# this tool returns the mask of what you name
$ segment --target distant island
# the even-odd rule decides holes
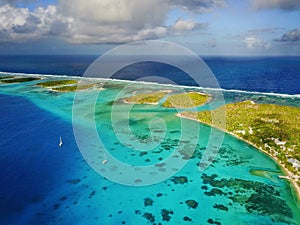
[[[67,80],[55,80],[42,82],[37,84],[39,86],[50,89],[50,90],[60,92],[72,92],[76,91],[89,89],[95,87],[96,85],[96,83],[86,83],[82,84],[78,82],[79,81],[74,79],[70,80],[69,79]]]
[[[0,79],[0,83],[8,83],[6,84],[15,83],[20,83],[33,81],[38,80],[42,79],[41,78],[35,77],[23,77],[7,76],[1,76]]]
[[[191,108],[200,106],[206,103],[207,103],[210,98],[210,96],[206,94],[198,92],[189,92],[185,93],[175,94],[170,94],[162,104],[163,107],[174,108]],[[160,100],[161,100],[169,93],[173,91],[167,90],[167,91],[163,91],[137,94],[128,98],[124,99],[124,102],[128,103],[137,104],[158,104]]]
[[[158,104],[158,103],[169,91],[159,91],[157,92],[143,93],[134,95],[130,97],[124,99],[125,104],[126,103],[135,104]]]
[[[165,107],[180,108],[191,108],[200,106],[208,102],[210,98],[210,96],[206,94],[198,92],[189,92],[185,93],[176,94],[169,96],[166,100],[166,101],[161,105]]]

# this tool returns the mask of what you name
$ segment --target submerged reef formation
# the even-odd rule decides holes
[[[285,200],[281,199],[279,191],[272,186],[259,182],[255,181],[251,181],[240,179],[232,179],[234,178],[227,179],[223,178],[218,180],[216,174],[208,175],[203,173],[201,177],[204,184],[207,184],[213,187],[212,190],[219,190],[219,188],[226,188],[227,192],[220,191],[214,191],[214,195],[222,195],[226,197],[231,200],[233,204],[244,206],[246,210],[250,213],[256,213],[262,215],[264,215],[281,217],[284,222],[284,217],[288,219],[289,218],[293,218],[293,214],[291,208],[287,205]],[[218,209],[228,211],[228,207],[223,205],[215,204],[213,207]],[[236,190],[241,190],[238,192],[234,191]]]
[[[175,183],[173,184],[183,184],[188,182],[188,180],[186,176],[175,176],[171,178],[171,181]]]
[[[185,202],[188,207],[191,208],[196,209],[198,206],[198,202],[194,200],[186,200]]]
[[[144,201],[144,206],[152,206],[154,201],[150,198],[145,198]]]

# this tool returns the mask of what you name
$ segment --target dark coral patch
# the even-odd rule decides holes
[[[185,201],[186,205],[190,208],[194,208],[193,209],[197,208],[198,204],[198,202],[194,200],[187,200]]]
[[[63,196],[59,199],[62,201],[66,200],[68,198],[65,196]]]
[[[208,192],[204,192],[205,195],[210,196],[222,195],[226,195],[226,193],[225,193],[221,190],[217,188],[213,188],[212,190]]]
[[[171,181],[175,183],[176,184],[183,184],[188,182],[188,181],[187,177],[183,176],[174,176],[172,179],[171,177]]]
[[[184,216],[183,219],[185,221],[192,221],[192,219],[186,216]]]
[[[204,185],[205,186],[201,186],[201,189],[204,190],[208,190],[208,187]]]
[[[77,184],[82,180],[78,179],[70,179],[72,180],[68,180],[65,182],[72,184]]]
[[[221,225],[221,223],[217,221],[215,221],[212,219],[208,219],[207,222],[211,224]]]
[[[146,212],[143,214],[144,219],[145,217],[149,222],[154,223],[155,221],[155,216],[153,214]]]
[[[145,198],[144,201],[144,206],[152,206],[154,201],[150,198]]]
[[[60,204],[57,203],[53,205],[53,209],[56,210],[60,207]]]
[[[135,214],[141,215],[141,211],[139,210],[135,210]]]
[[[96,191],[95,190],[93,191],[89,194],[89,198],[91,198],[95,195]]]
[[[228,207],[225,206],[221,204],[216,204],[212,207],[215,208],[225,211],[228,211]]]
[[[161,210],[162,220],[165,221],[170,221],[171,217],[170,214],[174,214],[174,212],[170,210],[163,209]]]
[[[143,151],[141,152],[140,152],[139,156],[141,157],[148,154],[148,152],[147,151]]]

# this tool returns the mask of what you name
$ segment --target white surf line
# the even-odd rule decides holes
[[[45,77],[56,78],[54,77],[63,78],[70,78],[80,80],[98,80],[103,82],[104,81],[114,81],[124,83],[146,84],[149,84],[157,86],[170,87],[178,88],[178,87],[186,89],[196,89],[201,90],[229,92],[242,93],[256,95],[263,95],[280,97],[287,98],[300,98],[300,94],[286,94],[280,93],[266,92],[250,91],[231,89],[214,88],[204,87],[190,86],[174,84],[161,84],[156,82],[140,81],[135,81],[118,79],[106,78],[89,77],[75,76],[63,75],[41,74],[35,74],[21,73],[5,72],[1,72],[0,70],[0,74],[7,75],[26,76],[41,77]]]

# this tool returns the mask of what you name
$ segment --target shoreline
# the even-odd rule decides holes
[[[143,105],[141,104],[150,105],[159,105],[159,103],[161,100],[162,99],[167,95],[175,91],[173,90],[160,90],[159,92],[164,93],[166,94],[160,99],[159,98],[157,102],[141,102],[129,101],[127,100],[131,98],[132,97],[123,98],[123,103],[128,104],[134,104]],[[148,94],[154,93],[154,94],[158,92],[151,92],[149,93],[145,93]],[[135,92],[134,94],[136,94]]]
[[[182,115],[181,113],[177,113],[176,116],[182,118],[192,120],[209,126],[224,132],[246,143],[252,146],[269,157],[281,168],[284,173],[284,176],[281,175],[277,176],[281,179],[285,179],[289,181],[292,185],[295,191],[296,197],[299,201],[300,199],[300,188],[296,182],[292,177],[292,176],[291,172],[286,169],[285,166],[280,163],[277,159],[277,158],[265,151],[260,148],[253,143],[240,137],[233,133],[219,128],[213,125],[206,123],[202,122],[199,120],[198,119]]]
[[[151,102],[153,103],[147,102],[142,103],[130,102],[125,99],[123,99],[123,103],[127,104],[136,105],[134,104],[143,105],[141,104],[150,105],[157,105],[160,103],[156,102],[155,103]]]

